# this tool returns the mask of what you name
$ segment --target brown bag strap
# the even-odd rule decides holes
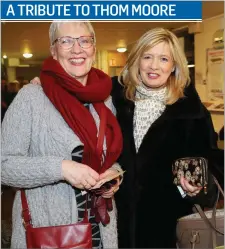
[[[216,178],[213,176],[215,184],[216,184],[219,190],[223,197],[224,199],[224,192],[222,188]]]
[[[198,212],[203,220],[208,226],[210,229],[212,233],[212,240],[213,248],[217,247],[216,246],[216,232],[222,235],[224,235],[224,233],[223,233],[216,228],[210,221],[207,217],[204,212],[198,204],[195,204],[195,206]],[[212,214],[212,219],[213,217],[213,212]]]
[[[195,204],[194,205],[201,217],[205,222],[212,230],[217,232],[218,233],[222,235],[224,235],[224,233],[223,233],[216,228],[216,223],[215,225],[216,217],[216,208],[218,203],[219,197],[220,192],[223,196],[224,198],[224,192],[221,187],[216,178],[213,176],[215,184],[216,184],[218,188],[217,199],[213,208],[212,213],[212,221],[214,221],[215,222],[210,222],[210,220],[209,220],[200,206],[201,205]]]
[[[23,223],[25,230],[27,227],[28,226],[33,227],[32,225],[32,221],[30,213],[26,196],[25,192],[26,191],[22,189],[20,190],[21,194],[22,211],[22,217]],[[88,201],[88,192],[86,195],[86,203],[84,215],[83,222],[87,223],[89,222],[88,215],[87,205]]]
[[[224,235],[224,233],[223,233],[216,228],[210,221],[205,214],[201,207],[197,204],[195,204],[195,206],[202,219],[207,223],[210,228],[214,230],[218,233],[222,235]],[[212,215],[213,217],[213,214]]]

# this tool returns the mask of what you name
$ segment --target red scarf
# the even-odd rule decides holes
[[[103,72],[92,67],[88,74],[88,78],[86,86],[84,86],[78,81],[67,73],[65,71],[62,67],[59,62],[51,57],[49,57],[44,61],[40,76],[40,77],[44,92],[56,108],[61,114],[64,119],[69,126],[79,138],[84,145],[84,149],[82,163],[83,163],[89,166],[99,173],[103,173],[106,169],[110,168],[120,155],[122,148],[122,134],[118,123],[115,117],[109,109],[105,106],[104,101],[109,97],[112,86],[111,78]],[[98,150],[97,152],[98,132],[93,116],[81,102],[92,103],[101,121],[101,116],[104,110],[106,114],[106,124],[105,131],[107,150],[103,165],[101,165],[102,161],[102,148],[100,148],[100,154]]]

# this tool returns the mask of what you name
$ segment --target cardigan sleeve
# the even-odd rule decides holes
[[[53,183],[62,180],[62,175],[61,166],[63,158],[55,156],[47,156],[33,157],[29,155],[29,148],[31,143],[32,125],[33,118],[32,109],[34,101],[32,103],[32,98],[34,99],[36,92],[34,87],[29,87],[29,86],[21,89],[7,111],[2,124],[2,137],[1,141],[2,165],[2,172],[1,176],[2,184],[18,188],[31,188]]]
[[[105,102],[105,105],[110,109],[112,113],[116,116],[116,107],[115,109],[114,105],[112,101],[112,97],[110,95]]]

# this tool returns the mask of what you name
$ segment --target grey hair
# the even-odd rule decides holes
[[[59,29],[61,24],[66,22],[70,22],[68,21],[53,21],[50,26],[49,31],[49,32],[50,45],[53,45],[53,43],[56,39],[57,38],[56,36],[57,32]],[[88,21],[80,22],[82,21],[74,21],[74,23],[84,24],[88,29],[91,34],[94,38],[94,44],[96,44],[96,38],[94,29],[91,23]]]

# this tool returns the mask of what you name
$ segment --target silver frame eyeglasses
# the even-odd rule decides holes
[[[94,37],[92,36],[81,36],[77,38],[72,37],[68,36],[62,36],[64,37],[60,37],[55,40],[52,44],[53,46],[57,41],[61,47],[65,49],[70,49],[74,46],[75,42],[75,40],[76,40],[81,48],[86,49],[90,48],[94,43]],[[85,39],[86,38],[91,38],[90,41],[90,43],[84,43]],[[69,43],[63,43],[63,39],[68,39]]]

